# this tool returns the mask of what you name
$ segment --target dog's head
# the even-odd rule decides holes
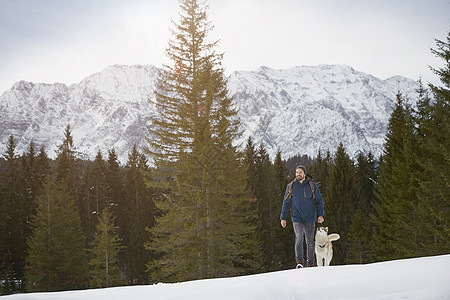
[[[316,229],[315,242],[315,243],[319,245],[323,245],[323,244],[327,243],[328,239],[328,227],[319,227]]]
[[[316,231],[318,232],[316,233],[325,233],[327,236],[328,232],[328,227],[318,227]]]

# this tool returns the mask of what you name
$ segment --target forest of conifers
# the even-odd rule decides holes
[[[323,195],[325,207],[325,226],[342,237],[334,243],[333,264],[367,263],[387,260],[449,253],[450,187],[449,103],[450,95],[450,34],[446,42],[437,41],[433,53],[445,61],[443,69],[433,69],[441,79],[443,87],[429,85],[429,90],[423,86],[417,91],[419,102],[412,104],[399,91],[390,117],[382,157],[363,152],[352,158],[342,144],[333,152],[319,152],[314,158],[301,155],[283,160],[281,152],[270,158],[264,145],[254,145],[251,137],[242,151],[233,144],[239,133],[239,122],[228,94],[220,61],[222,56],[213,52],[214,45],[203,41],[209,29],[204,8],[192,0],[180,2],[181,20],[174,30],[178,32],[166,53],[176,63],[160,73],[155,105],[160,115],[151,118],[147,149],[139,149],[131,145],[127,163],[120,164],[113,148],[106,153],[98,152],[94,161],[79,160],[69,125],[61,130],[61,141],[54,160],[49,158],[44,145],[35,145],[31,140],[26,153],[16,153],[14,135],[10,139],[0,164],[0,288],[2,294],[30,291],[52,291],[180,281],[251,274],[292,268],[295,264],[293,225],[282,228],[279,219],[284,193],[297,165],[304,164]],[[192,38],[198,47],[189,47]]]

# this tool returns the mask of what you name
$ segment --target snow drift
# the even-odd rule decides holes
[[[47,293],[19,294],[1,297],[5,300],[36,300],[40,299],[57,300],[80,300],[101,299],[114,300],[131,299],[135,300],[144,299],[255,299],[317,299],[450,299],[450,254],[439,256],[409,259],[361,265],[351,265],[291,270],[230,278],[212,279],[170,284],[159,284],[147,286],[137,286],[75,291]]]

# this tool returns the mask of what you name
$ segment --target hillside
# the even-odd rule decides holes
[[[450,299],[450,255],[401,260],[362,265],[333,266],[329,267],[291,270],[255,275],[230,278],[202,280],[172,284],[160,284],[145,286],[122,287],[91,290],[48,293],[20,294],[0,297],[3,300],[82,300],[101,299],[114,300],[131,299],[135,300],[146,299],[181,299],[185,300],[218,299],[228,300],[233,299],[246,300],[255,299],[300,299],[305,300],[332,299],[382,299],[387,300],[404,299],[429,300]]]

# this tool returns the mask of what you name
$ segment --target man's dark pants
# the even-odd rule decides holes
[[[304,258],[303,244],[304,236],[306,237],[307,253],[307,264],[311,266],[314,262],[314,242],[315,226],[315,222],[305,223],[293,222],[293,225],[296,238],[295,247],[295,253],[297,263],[299,260],[304,264]]]

